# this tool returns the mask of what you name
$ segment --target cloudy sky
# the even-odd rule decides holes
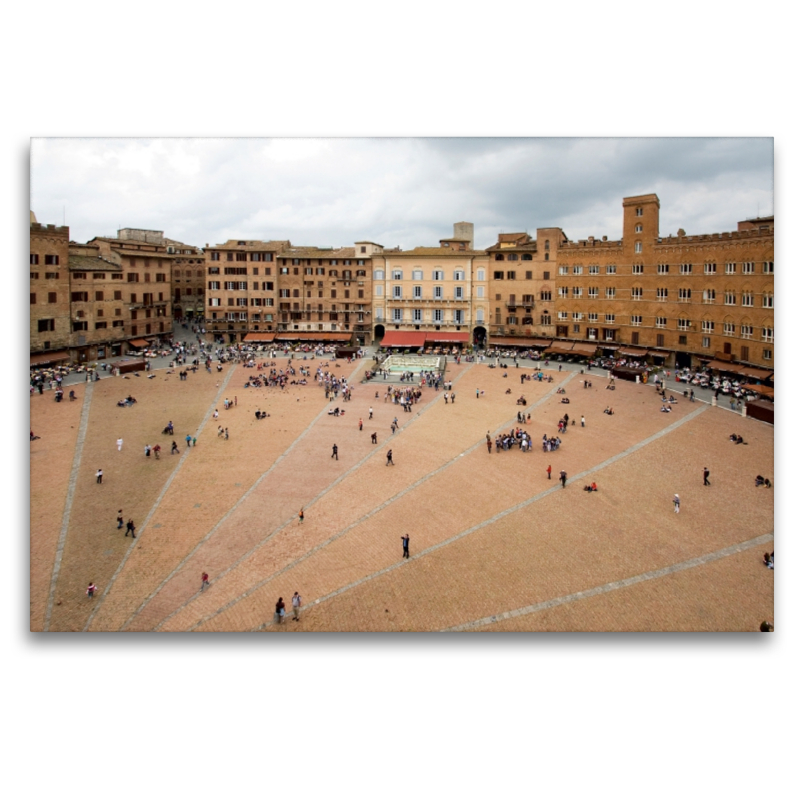
[[[499,233],[559,225],[573,241],[591,235],[621,237],[622,197],[655,191],[661,200],[661,234],[675,233],[681,227],[691,234],[734,230],[738,220],[773,213],[773,141],[769,138],[355,138],[214,139],[34,138],[31,145],[31,206],[41,223],[67,223],[76,242],[113,234],[121,226],[164,230],[166,236],[199,246],[234,238],[287,239],[301,245],[348,246],[361,239],[404,248],[433,244],[452,233],[453,221],[474,222],[477,248],[494,244]]]

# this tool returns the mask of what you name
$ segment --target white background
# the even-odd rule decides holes
[[[14,244],[5,268],[12,277],[11,376],[3,394],[6,425],[14,440],[13,460],[4,464],[3,498],[13,514],[3,536],[3,793],[36,797],[280,796],[285,797],[601,797],[634,798],[793,796],[788,760],[797,753],[797,591],[790,584],[795,532],[789,516],[789,486],[797,483],[787,437],[797,431],[779,405],[794,397],[787,316],[797,283],[786,243],[797,215],[796,42],[785,6],[744,3],[576,3],[542,6],[510,3],[401,3],[210,4],[42,2],[5,11],[2,197]],[[779,424],[786,433],[776,441],[776,536],[779,540],[775,635],[294,636],[31,635],[28,631],[28,459],[22,444],[27,412],[27,319],[25,297],[29,136],[391,135],[747,135],[776,137],[776,204],[780,218],[777,259]]]

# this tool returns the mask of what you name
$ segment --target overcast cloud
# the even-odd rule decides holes
[[[73,240],[83,241],[127,227],[163,230],[168,237],[201,247],[234,238],[287,239],[299,245],[348,246],[361,239],[392,247],[430,246],[451,234],[454,221],[473,221],[479,249],[495,243],[498,233],[558,226],[573,240],[594,236],[621,237],[622,197],[653,192],[660,196],[662,236],[684,228],[688,234],[735,230],[737,220],[773,213],[773,140],[768,138],[520,139],[516,138],[348,139],[37,139],[31,141],[31,207],[40,222],[61,224],[65,214]]]

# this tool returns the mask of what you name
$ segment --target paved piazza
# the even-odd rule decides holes
[[[317,382],[281,389],[243,389],[251,370],[240,365],[189,374],[187,382],[158,369],[154,378],[110,378],[76,386],[78,402],[55,403],[51,392],[31,397],[31,426],[40,439],[31,443],[31,629],[35,631],[247,631],[290,634],[300,631],[757,631],[762,620],[773,620],[773,572],[761,565],[762,552],[773,550],[774,491],[753,486],[756,473],[773,478],[773,427],[726,410],[681,399],[666,415],[653,388],[619,381],[615,392],[607,391],[605,373],[590,375],[592,389],[583,388],[583,374],[550,370],[554,382],[519,381],[521,369],[491,369],[485,364],[448,364],[447,379],[454,381],[455,404],[428,387],[411,414],[384,400],[385,384],[359,383],[371,360],[330,367],[353,382],[353,401],[328,403]],[[487,452],[484,436],[515,427],[520,393],[527,400],[534,451]],[[573,420],[558,452],[541,452],[542,434],[553,436],[565,411]],[[137,539],[126,538],[115,524],[118,508],[137,525]],[[301,622],[292,622],[290,598],[296,590],[304,597]],[[287,622],[276,627],[272,615],[279,595],[287,602]],[[170,455],[171,439],[160,432],[173,419],[180,455]],[[162,444],[161,460],[144,457],[144,445]],[[410,534],[410,559],[402,559],[401,535]],[[131,409],[115,405],[130,392],[139,400]],[[197,448],[186,449],[185,434],[197,435]],[[748,446],[731,444],[728,435],[742,434]],[[210,586],[200,593],[201,573],[209,572]],[[229,429],[230,439],[216,437],[218,423]],[[93,600],[84,591],[92,580],[99,588]],[[681,513],[673,513],[672,496],[681,495]],[[336,404],[347,413],[335,418],[326,412]],[[556,480],[561,469],[569,473],[566,489]],[[564,386],[571,404],[563,405],[557,387]],[[702,472],[707,465],[712,486],[704,488]],[[222,401],[235,398],[238,404],[226,412]],[[272,416],[256,422],[257,407]],[[581,489],[596,480],[597,494]],[[299,362],[315,369],[321,360]],[[391,447],[395,466],[385,465]]]

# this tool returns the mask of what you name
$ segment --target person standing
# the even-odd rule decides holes
[[[359,431],[362,431],[363,429],[363,421],[360,417],[359,420],[359,424],[358,422],[359,427]]]
[[[293,595],[292,599],[293,621],[299,621],[300,617],[300,609],[302,602],[301,597],[297,591]]]
[[[711,485],[709,480],[708,480],[710,473],[710,472],[707,467],[704,467],[703,474],[704,486],[709,486]]]
[[[370,420],[373,419],[373,409],[371,406],[369,409],[369,418]]]
[[[585,427],[585,418],[582,414],[581,419],[581,427]]]
[[[282,597],[279,597],[275,607],[275,622],[282,625],[285,614],[285,605]]]
[[[187,434],[185,438],[186,444],[187,444],[187,448],[191,447],[191,442],[192,438],[190,434]]]
[[[90,582],[86,591],[87,596],[91,599],[94,597],[94,594],[97,589],[97,586],[92,582]]]
[[[386,465],[394,465],[393,459],[392,456],[392,451],[390,448],[387,453],[387,460]]]
[[[304,510],[305,509],[301,508],[298,515],[299,519],[299,523],[303,523],[304,519]]]
[[[103,469],[98,469],[96,473],[96,483],[98,484],[102,484],[103,473]]]
[[[122,515],[122,509],[118,509],[117,524],[117,530],[122,529],[122,528],[124,524],[124,519]]]
[[[149,458],[151,454],[151,448],[149,444],[145,444],[145,456]]]
[[[407,559],[410,558],[409,551],[409,543],[410,537],[408,534],[404,534],[401,538],[403,549],[403,555],[402,557]]]
[[[203,572],[201,578],[201,587],[200,591],[202,592],[206,586],[210,586],[209,577],[207,572]]]
[[[560,479],[562,486],[562,488],[565,488],[566,483],[567,479],[567,474],[565,470],[561,470],[560,473]]]
[[[546,469],[547,473],[548,480],[551,480],[551,472],[552,470],[551,465],[548,465],[547,470]]]
[[[372,444],[377,444],[377,432],[373,432],[373,433],[371,436]]]
[[[678,514],[680,510],[680,499],[678,494],[676,493],[673,498],[674,510],[675,513]]]
[[[118,438],[116,443],[117,445],[118,451],[121,451],[123,443],[123,439],[121,438],[122,437]]]
[[[229,439],[229,432],[227,426],[224,430],[224,439],[227,440]]]
[[[331,458],[335,458],[338,462],[338,446],[335,444],[333,444]]]

